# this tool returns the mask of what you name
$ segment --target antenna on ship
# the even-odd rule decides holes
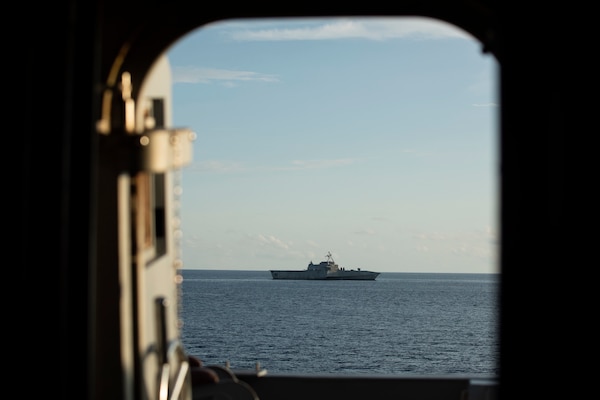
[[[326,257],[328,261],[332,261],[332,262],[334,261],[332,257],[330,250],[326,255]]]

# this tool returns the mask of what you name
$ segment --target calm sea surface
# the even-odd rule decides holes
[[[253,369],[257,362],[271,374],[278,374],[445,375],[498,376],[499,340],[497,329],[499,276],[486,274],[445,274],[383,273],[374,281],[292,281],[271,279],[269,271],[183,270],[181,318],[183,322],[182,341],[188,353],[199,357],[207,365],[223,365],[228,361],[233,369]]]

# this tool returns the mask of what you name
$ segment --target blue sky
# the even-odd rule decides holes
[[[436,20],[409,18],[317,19],[230,21],[208,25],[180,39],[167,52],[173,74],[173,124],[195,130],[194,162],[182,170],[183,188],[181,211],[183,233],[182,250],[184,268],[249,270],[304,269],[310,261],[320,262],[330,250],[339,266],[383,272],[498,272],[498,142],[497,64],[491,55],[483,54],[479,43],[462,30]]]

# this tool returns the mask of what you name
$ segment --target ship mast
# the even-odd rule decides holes
[[[335,263],[331,254],[331,252],[328,252],[326,255],[326,257],[328,262],[332,262]]]

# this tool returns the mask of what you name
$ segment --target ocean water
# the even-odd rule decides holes
[[[374,281],[301,281],[273,280],[268,271],[183,270],[181,315],[183,344],[189,354],[197,356],[207,365],[224,365],[227,361],[233,369],[254,369],[257,362],[271,374],[400,375],[466,375],[476,377],[497,377],[499,368],[498,303],[499,276],[491,274],[453,274],[383,273]]]

